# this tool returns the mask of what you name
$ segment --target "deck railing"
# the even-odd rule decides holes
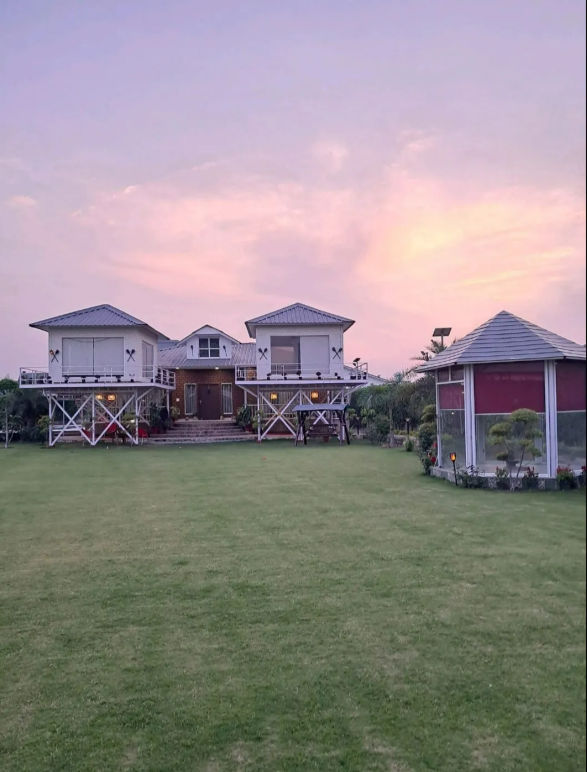
[[[175,371],[157,366],[144,367],[139,377],[120,372],[120,368],[68,367],[62,367],[61,372],[51,374],[47,369],[30,367],[20,368],[19,385],[23,387],[35,387],[53,384],[67,385],[82,384],[123,384],[136,383],[140,384],[149,383],[175,388]]]
[[[332,367],[332,372],[327,372],[314,368],[303,367],[298,363],[272,364],[269,372],[263,380],[276,381],[290,381],[303,380],[307,381],[328,380],[353,380],[366,381],[368,377],[368,362]],[[253,381],[258,380],[257,367],[236,367],[236,381]]]

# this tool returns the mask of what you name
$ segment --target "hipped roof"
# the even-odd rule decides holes
[[[51,328],[70,327],[144,327],[148,329],[158,337],[166,340],[169,338],[153,328],[145,322],[123,311],[108,304],[104,304],[82,309],[31,323],[30,326],[38,329],[47,330]]]
[[[578,344],[519,317],[507,311],[502,311],[416,369],[421,372],[433,370],[456,364],[568,359],[585,360],[585,346]]]
[[[245,322],[249,335],[254,338],[257,326],[280,325],[305,326],[342,324],[344,332],[354,324],[354,320],[326,312],[298,302],[249,320]]]

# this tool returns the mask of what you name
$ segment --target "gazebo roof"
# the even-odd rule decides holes
[[[429,371],[457,364],[568,359],[585,360],[586,356],[585,347],[527,321],[507,311],[502,311],[416,369],[421,372]]]

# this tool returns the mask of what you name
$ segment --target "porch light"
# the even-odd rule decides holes
[[[104,397],[103,396],[102,394],[96,394],[96,399],[102,401]]]
[[[114,394],[108,394],[107,397],[107,401],[112,402],[116,400],[116,395]]]
[[[312,391],[310,395],[311,399],[313,400],[317,400],[319,397],[319,393],[316,391]]]
[[[270,401],[272,402],[276,402],[278,399],[278,394],[274,392],[270,393]]]

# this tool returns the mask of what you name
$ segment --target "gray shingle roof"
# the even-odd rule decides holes
[[[165,335],[156,331],[145,322],[123,311],[108,304],[104,304],[82,309],[35,322],[29,326],[45,330],[57,327],[113,327],[136,326],[147,327],[160,337],[167,339]]]
[[[354,320],[326,312],[301,303],[295,303],[291,305],[249,320],[245,323],[248,331],[251,337],[255,337],[255,331],[257,326],[264,325],[323,325],[342,324],[345,331],[354,323]]]
[[[567,359],[585,360],[585,346],[580,345],[505,311],[502,311],[434,357],[429,361],[418,367],[418,371],[428,371],[455,364],[468,364],[489,362]]]
[[[256,362],[255,355],[255,343],[237,343],[233,345],[231,358],[196,359],[187,357],[187,346],[181,341],[172,347],[159,345],[159,365],[163,367],[195,370],[217,368],[232,368],[236,366],[255,366]]]

